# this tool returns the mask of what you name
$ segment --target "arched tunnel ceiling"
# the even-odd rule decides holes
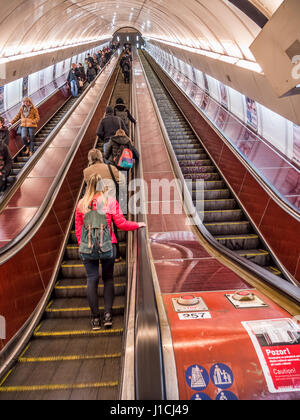
[[[254,60],[249,47],[261,29],[228,0],[100,0],[96,1],[88,0],[0,0],[1,7],[0,26],[0,57],[6,57],[88,41],[106,38],[111,35],[119,28],[126,26],[132,26],[139,30],[144,36],[216,52],[226,55]],[[274,13],[283,0],[249,0],[268,17]]]

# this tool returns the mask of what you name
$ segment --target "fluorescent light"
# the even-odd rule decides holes
[[[239,60],[236,64],[237,66],[260,73],[264,72],[262,70],[262,69],[259,64],[255,62],[251,62],[246,60]]]
[[[206,56],[210,58],[233,64],[246,69],[260,73],[264,73],[262,69],[258,63],[246,60],[241,60],[240,58],[221,54],[214,52],[187,46],[164,40],[151,37],[149,39],[157,42],[166,44],[187,51],[197,54]]]

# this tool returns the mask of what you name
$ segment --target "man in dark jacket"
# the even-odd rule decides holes
[[[76,98],[78,95],[79,86],[78,71],[76,63],[72,64],[72,67],[69,73],[67,81],[69,85],[71,90],[72,96]]]
[[[139,160],[139,153],[133,145],[131,141],[127,136],[124,130],[121,129],[116,132],[116,135],[112,137],[107,146],[104,156],[106,160],[113,164],[116,164],[115,159],[118,155],[119,150],[124,147],[124,146],[132,151],[134,159],[137,161]]]
[[[13,162],[10,154],[8,148],[5,143],[1,143],[0,146],[0,193],[4,192],[7,186],[7,179],[11,171]]]
[[[121,129],[125,131],[126,135],[128,135],[129,134],[127,129],[122,119],[116,116],[114,116],[114,109],[111,107],[107,107],[106,110],[106,115],[101,121],[97,130],[97,133],[98,139],[104,142],[104,156],[106,155],[106,151],[108,143],[118,130]]]
[[[136,124],[136,121],[132,116],[124,103],[123,99],[122,98],[118,98],[116,102],[116,105],[114,109],[114,115],[119,117],[123,120],[125,125],[127,128],[127,132],[129,132],[129,120],[134,124]]]
[[[9,140],[10,140],[8,128],[5,125],[5,121],[3,117],[0,117],[0,144],[3,143],[7,146],[9,145]]]

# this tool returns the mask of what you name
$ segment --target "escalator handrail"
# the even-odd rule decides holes
[[[258,276],[269,285],[283,293],[297,303],[300,304],[300,288],[295,284],[290,283],[268,272],[264,269],[258,266],[252,262],[237,255],[221,244],[219,244],[205,227],[197,213],[194,217],[194,221],[196,226],[205,239],[219,252],[232,260],[239,265]],[[191,215],[195,215],[195,209],[190,192],[188,188],[180,167],[171,142],[170,140],[159,110],[152,90],[148,79],[146,76],[146,81],[148,86],[161,128],[173,167],[175,175],[181,182],[184,189],[184,195],[185,199],[184,204],[187,214]],[[165,87],[168,92],[176,104],[176,102],[171,94],[166,87]]]
[[[100,101],[114,73],[117,63],[116,61],[116,65],[111,69],[111,73],[98,96],[97,100],[92,108],[86,118],[85,125],[81,127],[68,153],[63,165],[57,175],[43,202],[34,216],[24,229],[11,241],[7,245],[0,249],[0,266],[10,259],[31,240],[47,216],[50,211],[62,184],[64,180],[65,176],[71,165],[76,152],[80,146],[83,137],[94,115]],[[91,85],[90,88],[94,86]]]
[[[7,191],[2,199],[0,203],[0,213],[4,210],[9,201],[20,186],[24,181],[29,173],[34,167],[40,159],[45,151],[50,145],[57,135],[61,129],[70,117],[74,111],[79,105],[89,92],[93,85],[91,84],[81,95],[66,114],[63,117],[53,130],[38,149],[23,167],[18,174],[14,183]],[[101,69],[95,80],[100,77],[106,66]],[[19,125],[18,121],[13,127]],[[112,57],[106,65],[109,64],[113,56]]]
[[[140,229],[137,233],[137,253],[138,257],[137,262],[135,316],[135,358],[134,362],[135,384],[135,398],[138,400],[150,400],[148,399],[162,400],[166,400],[166,391],[161,333],[159,314],[154,286],[153,276],[151,268],[147,237],[145,229]],[[139,130],[137,126],[134,130],[135,144],[136,148],[140,153],[141,147]],[[135,88],[133,82],[133,91],[132,100],[134,114],[136,118],[138,114]],[[143,171],[141,161],[136,165],[135,172],[137,178],[141,178]],[[137,219],[140,222],[145,222],[145,215],[139,215]]]

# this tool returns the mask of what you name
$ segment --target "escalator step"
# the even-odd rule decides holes
[[[117,335],[123,335],[123,325],[124,321],[123,316],[118,315],[114,317],[113,322],[113,326],[111,330],[102,329],[98,331],[92,331],[90,325],[88,318],[79,318],[75,320],[70,318],[55,318],[45,319],[35,331],[34,333],[34,337],[39,338],[47,338],[51,337],[55,338],[62,337],[60,338],[73,337],[77,338],[80,337],[108,336]]]
[[[118,388],[118,381],[121,361],[120,358],[111,358],[109,359],[83,360],[79,360],[64,362],[48,362],[44,363],[38,362],[33,365],[30,363],[21,363],[15,371],[13,376],[6,379],[5,384],[0,389],[0,394],[5,393],[30,393],[40,391],[60,391],[89,389]]]
[[[73,338],[45,338],[32,340],[29,346],[19,359],[19,363],[34,363],[37,361],[61,361],[64,359],[70,360],[94,358],[104,359],[120,357],[120,351],[122,344],[122,336],[117,335],[108,337],[96,336],[93,337],[87,341],[85,337]]]
[[[61,268],[63,278],[83,278],[86,276],[86,272],[83,263],[79,260],[71,260],[70,261],[66,261],[62,264]],[[119,277],[127,275],[126,274],[126,263],[124,260],[123,262],[117,263],[115,264],[114,269],[114,275]],[[100,268],[100,273],[101,271],[101,266]]]
[[[260,244],[260,240],[258,235],[251,234],[249,235],[229,235],[219,236],[215,237],[216,240],[223,245],[232,250],[236,250],[238,249],[243,250],[259,248]]]
[[[237,207],[237,203],[235,199],[216,199],[212,200],[200,200],[196,201],[196,206],[197,210],[226,210],[234,209]]]
[[[87,291],[87,279],[85,278],[83,279],[65,279],[59,280],[55,287],[54,292],[54,296],[57,298],[80,297],[86,297]],[[115,277],[114,280],[115,295],[120,296],[125,295],[126,285],[126,277]],[[103,284],[100,284],[98,293],[99,297],[103,295],[104,288]]]
[[[208,230],[208,231],[214,235],[227,235],[246,234],[251,233],[252,229],[250,222],[246,221],[242,221],[240,222],[229,222],[213,223],[209,223],[205,224],[205,226]]]
[[[270,255],[268,251],[261,249],[251,249],[249,250],[239,250],[234,252],[238,254],[238,255],[247,259],[258,265],[263,266],[268,266],[270,263]]]
[[[87,302],[86,298],[58,298],[51,302],[50,302],[46,309],[45,314],[47,318],[69,318],[90,317],[90,309]],[[116,296],[114,300],[113,309],[113,315],[119,315],[124,313],[125,304],[125,300],[124,296]],[[104,313],[104,299],[101,297],[99,300],[99,309],[101,313]]]
[[[199,215],[203,217],[203,218],[204,223],[215,222],[217,223],[220,222],[230,221],[228,222],[241,221],[243,218],[243,214],[242,210],[238,209],[234,209],[236,210],[224,210],[204,211],[205,212],[199,211]]]

